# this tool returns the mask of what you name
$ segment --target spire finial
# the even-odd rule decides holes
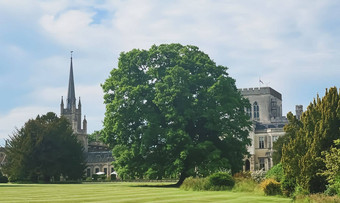
[[[71,55],[71,59],[72,57],[73,51],[70,51]]]

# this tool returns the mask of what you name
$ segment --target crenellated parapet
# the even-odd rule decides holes
[[[239,90],[243,96],[258,95],[263,95],[268,94],[272,95],[277,98],[281,100],[282,100],[282,95],[278,92],[270,87],[263,87],[259,88],[255,87],[256,88],[240,88]]]

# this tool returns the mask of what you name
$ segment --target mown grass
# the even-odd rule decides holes
[[[154,186],[162,184],[164,185],[170,183],[123,183],[106,183],[84,184],[0,184],[0,202],[242,202],[290,202],[291,199],[273,196],[275,197],[264,196],[255,193],[224,191],[186,191],[178,188],[164,187],[145,187],[148,186]]]

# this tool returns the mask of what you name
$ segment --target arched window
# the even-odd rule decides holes
[[[259,107],[257,102],[254,102],[253,107],[254,114],[254,118],[255,120],[259,120]]]

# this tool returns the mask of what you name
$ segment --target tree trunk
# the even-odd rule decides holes
[[[175,185],[178,187],[180,187],[181,186],[185,179],[185,178],[189,177],[188,176],[186,172],[183,172],[186,170],[182,170],[184,171],[182,172],[178,181]]]

